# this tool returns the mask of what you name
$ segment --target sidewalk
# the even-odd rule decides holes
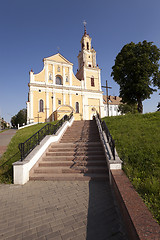
[[[62,182],[52,181],[36,181],[38,182],[31,181],[24,185],[0,185],[0,203],[1,207],[0,222],[0,240],[14,240],[18,239],[29,240],[47,240],[51,239],[56,240],[65,240],[69,239],[76,240],[126,240],[123,225],[117,212],[117,208],[114,204],[109,183],[107,182],[85,181],[66,181]]]
[[[15,134],[17,130],[15,129],[10,129],[5,131],[1,133],[0,134],[0,158],[2,155],[6,150],[8,145],[11,140],[11,139]]]

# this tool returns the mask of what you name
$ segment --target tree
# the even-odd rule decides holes
[[[11,118],[11,123],[13,127],[18,127],[18,125],[19,123],[19,126],[23,126],[21,125],[26,124],[27,120],[27,110],[25,109],[23,109],[19,111],[16,115]]]
[[[158,62],[160,58],[160,50],[151,42],[144,41],[137,44],[132,42],[125,45],[117,56],[115,61],[115,65],[112,67],[112,71],[111,75],[115,81],[120,85],[120,97],[122,97],[122,102],[129,104],[137,104],[137,109],[139,113],[143,113],[143,108],[142,101],[149,98],[152,93],[157,90],[152,87],[156,86],[160,89],[160,79],[159,64]]]
[[[131,113],[133,114],[138,113],[137,109],[137,105],[135,104],[129,104],[131,105],[127,104],[120,104],[118,108],[118,111],[122,113],[122,114]]]
[[[160,111],[160,101],[157,106],[158,110],[157,108],[157,111]]]

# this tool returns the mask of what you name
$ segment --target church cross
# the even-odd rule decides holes
[[[37,117],[34,118],[38,118],[38,125],[39,123],[39,119],[43,117],[41,117],[40,118],[39,113]]]
[[[109,115],[109,109],[108,96],[108,89],[112,89],[112,87],[108,87],[107,80],[106,81],[106,86],[101,86],[104,88],[106,88],[106,93],[107,103],[107,107],[108,117]]]

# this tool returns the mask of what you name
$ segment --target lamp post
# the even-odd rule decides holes
[[[109,108],[108,95],[108,89],[112,89],[112,87],[108,87],[107,80],[106,81],[106,86],[101,86],[104,88],[106,88],[106,92],[107,104],[107,111],[109,117]]]

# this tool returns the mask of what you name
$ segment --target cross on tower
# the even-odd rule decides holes
[[[84,33],[86,33],[86,27],[87,23],[84,19],[83,23],[84,25]]]
[[[109,115],[109,109],[108,96],[108,89],[112,89],[112,87],[108,87],[107,80],[106,81],[106,86],[101,86],[104,88],[106,88],[106,93],[107,103],[107,107],[108,117]]]

